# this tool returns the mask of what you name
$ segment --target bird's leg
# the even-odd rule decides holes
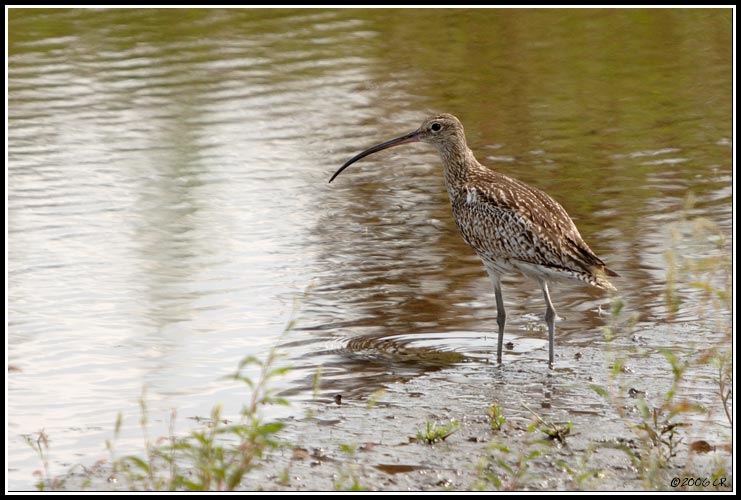
[[[506,315],[501,288],[501,286],[498,281],[495,286],[495,294],[497,306],[497,323],[499,328],[498,331],[497,356],[497,361],[500,365],[502,362],[502,356],[504,331],[506,320]]]
[[[555,332],[555,326],[556,312],[550,298],[547,282],[543,280],[541,284],[547,308],[545,316],[545,320],[548,326],[549,338],[549,368],[553,370],[554,364],[554,354]]]
[[[502,364],[502,356],[504,331],[506,320],[506,315],[499,276],[487,270],[492,281],[494,288],[497,307],[498,341],[497,346],[497,363]]]

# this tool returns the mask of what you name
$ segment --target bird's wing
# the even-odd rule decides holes
[[[513,259],[554,268],[591,273],[596,269],[604,271],[605,265],[586,245],[573,222],[561,205],[544,192],[511,178],[498,174],[487,182],[474,182],[464,185],[453,202],[453,212],[459,228],[465,240],[483,257]]]

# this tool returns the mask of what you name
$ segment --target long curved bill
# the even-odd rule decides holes
[[[414,142],[418,142],[419,140],[420,130],[415,131],[405,135],[374,146],[358,154],[349,160],[338,169],[330,179],[329,184],[343,171],[349,166],[355,162],[367,156],[377,152],[394,146]]]

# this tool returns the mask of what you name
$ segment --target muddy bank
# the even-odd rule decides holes
[[[295,445],[280,452],[242,484],[246,489],[323,490],[358,487],[370,490],[466,490],[470,489],[589,490],[674,490],[671,479],[689,477],[714,479],[717,488],[732,484],[732,456],[730,452],[730,428],[712,408],[716,404],[711,378],[696,372],[684,395],[711,411],[702,415],[688,413],[664,422],[661,412],[655,424],[657,434],[676,423],[676,434],[665,433],[661,438],[674,447],[658,446],[668,458],[668,468],[653,467],[649,433],[629,429],[645,422],[640,411],[642,397],[649,407],[660,406],[671,384],[672,373],[669,363],[657,352],[647,352],[637,337],[622,343],[596,347],[562,346],[555,371],[530,357],[513,360],[501,367],[477,362],[462,363],[400,383],[388,385],[383,393],[338,401],[330,397],[310,408],[311,416],[289,421],[284,438]],[[424,430],[426,421],[444,423],[459,422],[458,429],[443,442],[430,445],[417,441],[416,432]],[[613,378],[610,373],[610,357],[615,351],[627,354],[621,374]],[[491,428],[489,409],[495,401],[506,419],[498,431]],[[605,398],[590,386],[623,392],[623,399]],[[563,441],[549,438],[540,428],[566,430]]]
[[[677,332],[671,328],[653,329],[651,337],[638,332],[612,342],[564,343],[559,349],[555,371],[546,369],[544,344],[514,355],[526,343],[515,337],[502,367],[471,357],[413,378],[345,395],[323,393],[314,401],[293,407],[297,416],[282,419],[285,427],[277,436],[285,443],[244,477],[237,489],[298,491],[352,489],[395,491],[440,490],[665,490],[690,489],[699,478],[707,489],[729,491],[733,483],[732,470],[731,429],[718,396],[717,379],[709,362],[699,362],[708,353],[700,346],[677,347],[673,353],[688,366],[675,384],[673,368],[661,347]],[[134,488],[122,474],[112,474],[110,464],[102,461],[95,468],[79,468],[65,480],[64,489],[123,490]],[[457,421],[452,434],[431,446],[417,437],[429,421],[441,427]],[[492,405],[500,407],[498,425],[492,425]],[[675,391],[671,406],[666,403],[667,393]],[[193,464],[178,464],[185,470]]]

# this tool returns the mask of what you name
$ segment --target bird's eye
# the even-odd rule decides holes
[[[433,132],[437,132],[441,130],[442,129],[442,125],[439,123],[435,122],[430,127]]]

